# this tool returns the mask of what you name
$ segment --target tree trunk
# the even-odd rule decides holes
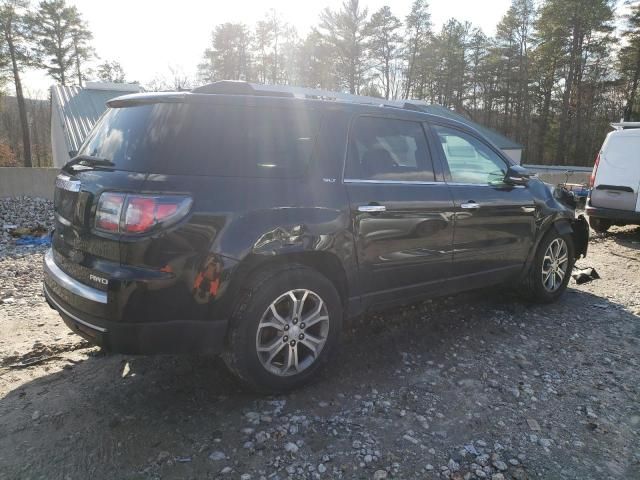
[[[15,46],[11,37],[7,35],[6,39],[10,54],[12,65],[12,70],[16,92],[17,101],[22,131],[24,166],[26,167],[32,167],[31,144],[30,135],[27,116],[26,107],[16,56]]]
[[[77,39],[75,37],[74,39],[74,48],[75,58],[76,68],[76,72],[78,79],[78,86],[82,88],[82,79],[81,70],[80,57],[78,51]]]
[[[579,53],[580,37],[579,27],[575,25],[573,32],[573,39],[570,57],[569,71],[566,80],[565,90],[563,96],[563,100],[560,120],[559,125],[558,140],[556,148],[556,157],[555,161],[566,165],[566,139],[569,120],[569,113],[570,101],[573,90],[574,79],[576,71],[576,59],[582,56],[580,51]]]
[[[636,96],[638,92],[638,87],[640,80],[640,47],[637,52],[636,68],[635,69],[631,88],[624,111],[624,121],[630,121],[632,116]]]

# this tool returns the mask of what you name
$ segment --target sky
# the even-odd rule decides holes
[[[273,8],[289,23],[295,26],[302,37],[318,22],[319,13],[326,7],[338,10],[343,0],[224,0],[181,0],[177,1],[153,0],[111,0],[107,2],[92,0],[66,0],[78,7],[94,35],[93,46],[101,60],[118,60],[123,67],[128,79],[145,84],[162,75],[168,75],[171,69],[193,76],[211,37],[211,33],[215,25],[226,22],[243,22],[248,25],[252,25],[262,18],[269,9]],[[430,0],[430,8],[434,25],[437,30],[449,18],[454,17],[461,21],[468,20],[492,36],[495,32],[495,27],[510,5],[510,0]],[[46,98],[48,87],[54,82],[41,71],[27,71],[23,76],[26,94],[31,97]],[[361,4],[367,7],[370,14],[384,5],[390,5],[394,14],[403,20],[409,11],[413,0],[361,0]]]

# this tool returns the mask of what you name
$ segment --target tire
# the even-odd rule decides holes
[[[591,228],[597,233],[606,233],[611,226],[612,226],[612,222],[608,220],[599,218],[589,217],[589,223]]]
[[[575,261],[575,251],[572,239],[570,235],[565,235],[559,234],[553,227],[544,236],[539,245],[533,263],[530,268],[524,287],[526,292],[525,296],[530,300],[537,303],[551,303],[557,301],[563,294],[567,287]],[[558,268],[564,273],[560,281],[560,274],[553,274],[553,281],[548,274],[543,273],[543,270],[548,271],[554,271],[555,265],[548,255],[549,250],[552,245],[556,246],[561,245],[565,245],[562,251],[566,253],[566,263],[558,263]],[[560,257],[564,258],[565,254],[561,254]]]
[[[333,284],[325,277],[316,271],[303,265],[294,264],[267,268],[252,276],[241,293],[231,316],[228,336],[223,358],[229,369],[250,389],[267,393],[278,393],[297,388],[309,382],[326,363],[339,342],[342,326],[343,308],[341,300]],[[302,307],[302,311],[295,315],[293,296]],[[314,324],[304,325],[305,319]],[[310,346],[316,350],[315,356]]]

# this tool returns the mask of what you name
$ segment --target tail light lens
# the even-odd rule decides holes
[[[589,187],[592,188],[594,187],[598,168],[599,167],[600,159],[600,153],[598,153],[597,157],[596,157],[594,165],[591,176],[590,175]]]
[[[96,211],[95,226],[97,230],[113,233],[136,234],[146,233],[157,227],[172,225],[186,216],[191,208],[192,200],[189,196],[173,195],[141,195],[106,192],[100,195]]]

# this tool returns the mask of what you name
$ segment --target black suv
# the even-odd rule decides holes
[[[509,282],[536,301],[549,302],[558,299],[567,286],[574,261],[587,251],[588,225],[562,196],[515,164],[476,131],[460,123],[419,111],[418,106],[392,107],[336,100],[298,98],[287,92],[262,91],[244,83],[221,82],[183,93],[129,95],[114,99],[73,160],[64,167],[56,180],[54,245],[44,258],[46,299],[72,330],[108,350],[125,353],[221,353],[230,369],[254,389],[278,392],[303,384],[320,369],[338,343],[344,319],[374,308]]]

